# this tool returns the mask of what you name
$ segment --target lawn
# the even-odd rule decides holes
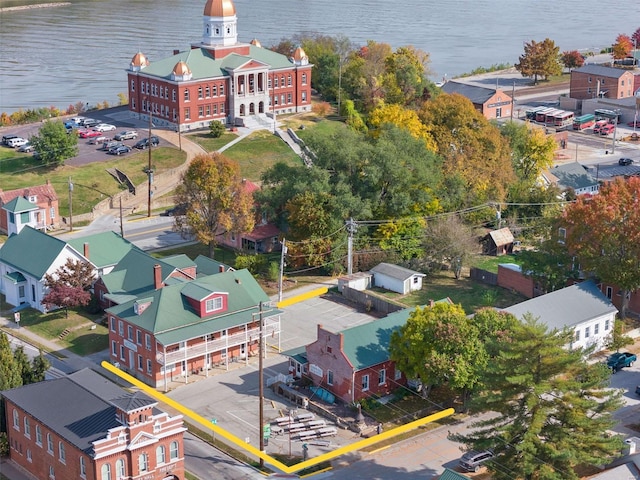
[[[510,254],[508,255],[496,256],[482,255],[476,256],[472,262],[474,267],[488,271],[497,274],[499,264],[510,263],[519,264],[519,259],[517,254]]]
[[[309,124],[305,124],[305,129],[296,131],[297,135],[304,141],[312,132],[327,132],[331,133],[337,130],[337,129],[346,128],[344,122],[333,120],[328,119],[324,118],[325,119],[317,119]]]
[[[74,185],[72,201],[74,214],[91,212],[93,207],[100,201],[117,193],[123,188],[106,170],[110,168],[117,168],[126,173],[135,185],[145,182],[148,177],[144,170],[148,165],[148,152],[136,153],[123,158],[119,157],[107,161],[90,163],[81,167],[65,166],[54,168],[43,167],[30,155],[2,149],[0,153],[0,184],[14,189],[43,184],[49,179],[59,195],[59,213],[64,216],[69,214],[68,185],[70,177]],[[152,167],[157,174],[181,165],[186,161],[186,154],[174,148],[162,147],[152,150]]]
[[[259,181],[263,172],[279,162],[283,162],[290,165],[301,165],[302,161],[298,155],[289,148],[287,144],[274,134],[265,130],[254,132],[240,142],[225,150],[224,155],[229,158],[238,162],[242,176],[252,181]]]
[[[104,350],[108,347],[108,329],[98,323],[104,314],[91,315],[82,311],[70,310],[67,318],[63,310],[57,310],[45,315],[34,309],[28,308],[21,311],[20,325],[45,339],[53,340],[62,348],[67,349],[79,355],[84,356]],[[66,330],[64,336],[60,338]]]
[[[444,271],[429,275],[423,279],[423,288],[404,297],[395,299],[409,306],[427,305],[431,300],[437,300],[449,297],[455,304],[461,304],[466,314],[471,314],[480,308],[489,306],[500,308],[505,308],[527,299],[506,289],[496,286],[487,285],[474,281],[467,277],[456,280],[452,273],[447,271]]]
[[[212,137],[210,133],[206,132],[198,132],[187,136],[188,139],[198,144],[208,152],[212,152],[216,151],[225,145],[239,137],[236,133],[226,132],[221,136],[217,138]]]

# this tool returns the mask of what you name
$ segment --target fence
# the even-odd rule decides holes
[[[494,286],[498,284],[498,277],[497,273],[490,272],[485,270],[472,267],[470,270],[470,278],[477,281]]]

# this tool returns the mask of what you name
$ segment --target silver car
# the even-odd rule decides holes
[[[494,457],[494,453],[490,450],[486,450],[481,452],[475,451],[471,451],[464,454],[461,458],[459,462],[459,466],[464,470],[468,472],[478,472],[482,468],[483,464]]]

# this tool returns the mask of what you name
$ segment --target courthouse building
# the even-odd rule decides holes
[[[266,115],[311,111],[311,66],[303,49],[298,47],[291,58],[262,47],[256,38],[249,43],[239,43],[236,11],[232,0],[207,0],[203,15],[202,41],[191,45],[191,50],[181,51],[175,50],[173,56],[151,61],[140,51],[132,58],[128,71],[129,109],[136,118],[148,121],[150,114],[155,125],[173,128],[182,131],[207,127],[214,120],[233,125],[255,124],[269,126],[274,121]]]

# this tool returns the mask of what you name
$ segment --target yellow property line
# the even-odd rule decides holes
[[[174,400],[159,392],[117,368],[108,362],[104,361],[100,365],[107,370],[139,388],[152,397],[172,407],[187,417],[224,438],[243,450],[262,459],[284,473],[290,474],[371,445],[427,424],[449,416],[454,413],[454,409],[450,408],[422,418],[407,424],[345,446],[291,466],[286,465],[264,452],[240,439],[231,433],[212,423],[207,419]]]
[[[311,291],[288,298],[277,303],[276,306],[278,308],[283,308],[299,302],[325,294],[328,292],[328,287],[323,287]]]

